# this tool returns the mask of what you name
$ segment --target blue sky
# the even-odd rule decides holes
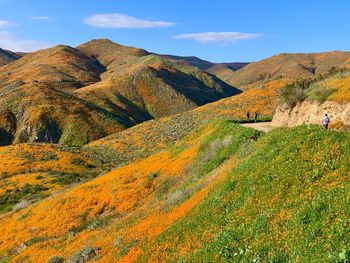
[[[350,1],[346,0],[227,0],[204,1],[192,0],[161,1],[157,0],[40,0],[0,0],[0,48],[28,51],[58,44],[64,44],[75,46],[95,38],[108,38],[120,44],[141,47],[157,53],[180,55],[193,55],[216,62],[247,61],[254,61],[284,52],[317,52],[335,50],[350,50],[350,21],[349,17]]]

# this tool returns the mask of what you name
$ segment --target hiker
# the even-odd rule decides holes
[[[249,122],[250,118],[250,114],[249,110],[246,114],[247,119]]]
[[[325,129],[329,129],[328,128],[330,122],[330,119],[326,113],[324,117],[322,120],[322,124]]]
[[[255,112],[254,118],[254,122],[257,123],[258,117],[258,112]]]

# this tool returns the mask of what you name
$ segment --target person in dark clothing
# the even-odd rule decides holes
[[[258,112],[255,112],[254,118],[254,122],[257,123],[258,117]]]
[[[246,114],[247,119],[249,122],[250,118],[250,114],[249,110]]]

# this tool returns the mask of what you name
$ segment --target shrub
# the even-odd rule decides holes
[[[30,239],[23,243],[27,246],[30,246],[35,244],[38,243],[48,240],[47,239],[46,237],[34,237]]]
[[[84,263],[90,260],[96,259],[98,255],[98,251],[101,249],[97,247],[87,247],[79,251],[73,255],[68,259],[68,263]]]
[[[47,152],[44,157],[43,157],[39,160],[43,161],[56,160],[57,160],[59,159],[56,153],[52,152]]]
[[[64,258],[59,256],[54,256],[50,258],[48,262],[49,263],[62,263],[64,262]]]
[[[293,83],[287,84],[285,87],[281,89],[280,93],[280,97],[283,103],[287,104],[290,107],[294,107],[296,104],[301,102],[305,100],[306,98],[305,90],[309,87],[312,81],[310,80],[304,80],[300,81],[297,81]]]
[[[130,250],[131,249],[136,246],[139,242],[139,240],[138,239],[134,239],[128,243],[121,246],[120,250],[120,254],[121,256],[125,256]]]
[[[26,184],[21,188],[7,189],[0,197],[0,212],[11,210],[12,206],[18,203],[25,198],[30,200],[31,199],[35,199],[39,197],[40,198],[41,197],[41,193],[47,190],[48,190],[48,188],[44,186],[35,184],[36,185]]]
[[[314,88],[308,93],[308,97],[309,99],[318,101],[322,103],[326,101],[329,96],[334,93],[337,89],[335,88],[328,88],[324,86],[319,86],[315,88]]]

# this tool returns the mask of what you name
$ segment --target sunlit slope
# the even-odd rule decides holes
[[[0,75],[0,113],[1,117],[0,124],[0,145],[8,145],[12,143],[31,142],[35,141],[67,144],[74,145],[81,145],[104,136],[110,133],[121,130],[134,124],[127,114],[120,111],[111,113],[91,103],[78,98],[71,93],[71,91],[83,86],[99,81],[99,74],[105,69],[98,61],[85,55],[73,48],[66,46],[58,46],[52,48],[38,51],[27,55],[1,68]]]
[[[327,101],[332,101],[340,104],[342,103],[346,103],[350,101],[350,70],[344,67],[338,68],[333,67],[330,70],[323,74],[318,76],[317,78],[294,81],[289,83],[284,87],[280,91],[281,95],[280,98],[280,102],[291,108],[302,102],[305,100],[320,102],[318,103],[321,104]]]
[[[162,262],[179,261],[258,262],[345,262],[349,260],[349,243],[347,237],[350,231],[348,223],[349,213],[349,151],[350,137],[348,133],[328,132],[316,126],[303,126],[293,129],[278,129],[263,136],[255,144],[243,147],[237,152],[241,162],[227,173],[226,181],[219,184],[202,203],[192,210],[184,219],[177,222],[159,236],[143,245],[137,262]]]
[[[150,229],[159,228],[154,234],[161,232],[179,217],[183,217],[202,197],[192,204],[187,204],[185,211],[174,214],[167,213],[180,204],[206,187],[212,179],[212,175],[208,173],[225,160],[230,153],[236,151],[240,144],[252,137],[256,132],[252,130],[242,130],[238,126],[230,125],[226,127],[213,123],[192,135],[177,145],[144,160],[118,169],[106,175],[51,197],[13,214],[9,214],[1,219],[8,230],[2,229],[3,237],[7,236],[0,245],[0,253],[14,256],[14,260],[23,259],[27,254],[31,258],[44,262],[54,255],[61,255],[68,257],[78,250],[82,249],[86,246],[95,246],[104,247],[104,259],[115,259],[122,258],[129,243],[134,243],[137,238],[139,243],[147,236]],[[26,249],[17,254],[12,255],[13,249],[23,244],[29,244]],[[217,147],[211,150],[210,142],[214,137],[220,137]],[[121,236],[126,247],[122,248],[114,244]],[[36,230],[31,233],[27,231],[29,225]],[[206,163],[201,162],[202,158],[208,158]],[[162,221],[162,217],[170,219]],[[54,244],[60,244],[56,249]],[[16,220],[22,215],[21,220]]]
[[[74,184],[78,184],[104,173],[114,167],[118,166],[118,162],[110,157],[109,158],[96,151],[92,151],[77,147],[70,147],[61,145],[43,144],[21,144],[4,147],[0,147],[0,215],[9,211],[24,208],[30,204],[41,200],[48,197],[58,191],[68,187]]]
[[[197,108],[193,110],[150,121],[144,122],[124,131],[112,134],[101,139],[94,141],[86,146],[99,149],[107,148],[111,150],[116,158],[122,161],[130,160],[130,158],[145,157],[151,152],[155,152],[163,149],[169,145],[183,138],[202,125],[211,119],[217,119],[239,121],[246,118],[246,114],[248,111],[253,115],[257,111],[260,118],[267,119],[271,119],[278,104],[279,100],[279,91],[288,82],[278,81],[274,81],[262,88],[251,90],[235,96],[217,101]]]
[[[291,82],[281,89],[280,94],[280,102],[273,119],[273,125],[278,126],[295,126],[304,123],[310,123],[319,124],[321,120],[327,113],[331,120],[329,128],[333,129],[348,129],[350,122],[350,70],[346,68],[332,68],[331,70],[313,79],[308,79]]]
[[[327,77],[318,81],[313,82],[306,92],[309,99],[313,99],[323,101],[330,100],[328,101],[346,102],[350,102],[350,69],[344,69],[342,70],[334,70],[334,73]]]
[[[11,262],[24,261],[47,262],[53,255],[67,259],[81,256],[88,251],[90,256],[99,262],[111,261],[166,262],[175,261],[230,261],[237,262],[258,260],[263,261],[278,261],[323,262],[332,258],[336,260],[348,257],[349,245],[344,237],[349,234],[347,205],[349,168],[349,134],[325,131],[316,126],[303,126],[292,129],[278,129],[264,135],[251,129],[243,128],[229,122],[213,122],[177,144],[157,154],[113,171],[105,175],[51,197],[0,219],[0,230],[3,234],[0,240],[0,253]]]
[[[231,76],[226,78],[226,82],[245,90],[258,86],[273,80],[284,79],[292,79],[292,80],[313,78],[318,76],[318,75],[326,72],[333,67],[342,67],[347,65],[350,57],[350,52],[334,51],[333,52],[313,53],[284,53],[256,62],[252,63],[241,69],[232,73]]]
[[[29,54],[14,62],[2,67],[0,74],[0,82],[1,86],[6,86],[16,81],[20,81],[29,84],[38,82],[49,85],[52,88],[63,90],[72,90],[99,81],[99,76],[105,69],[97,60],[84,54],[78,50],[68,46],[60,45],[52,48],[40,50]]]
[[[276,80],[265,84],[258,88],[254,88],[236,96],[228,98],[223,99],[219,101],[209,104],[205,105],[194,110],[195,113],[202,118],[219,118],[237,120],[244,118],[246,118],[246,113],[250,112],[252,117],[256,111],[260,117],[272,117],[279,102],[279,96],[280,91],[290,80]]]
[[[216,77],[206,72],[190,66],[172,62],[160,57],[156,55],[148,55],[131,59],[128,63],[107,65],[108,71],[101,75],[102,81],[75,91],[76,95],[110,111],[120,110],[121,108],[139,122],[146,119],[163,117],[172,114],[180,113],[223,98],[239,94],[240,90],[227,84]],[[136,108],[138,112],[134,110]]]

